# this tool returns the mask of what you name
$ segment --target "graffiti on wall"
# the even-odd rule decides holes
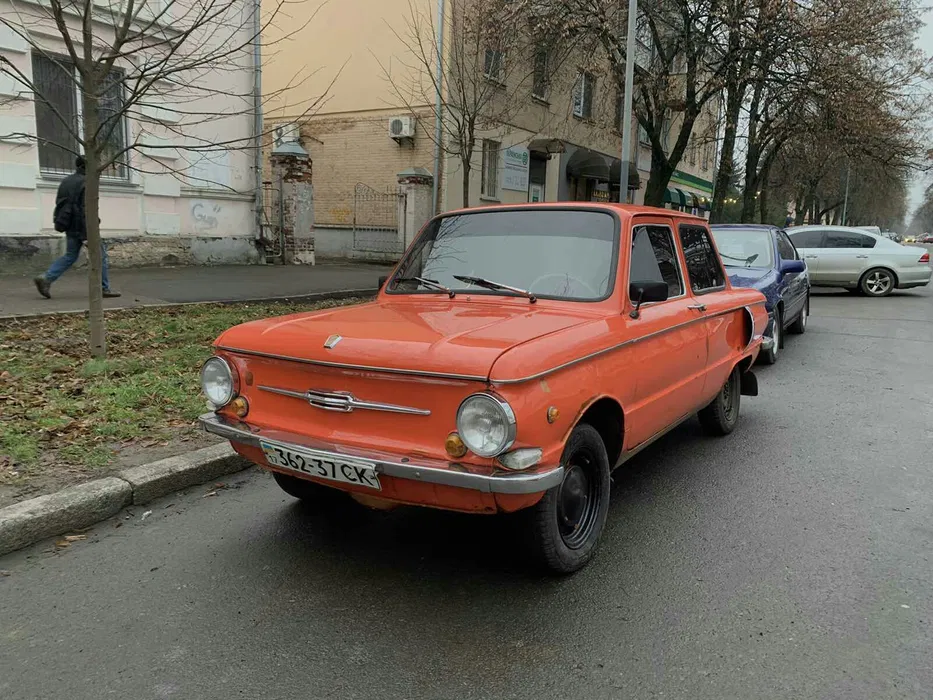
[[[216,202],[195,201],[191,205],[190,212],[193,223],[196,228],[203,231],[216,230],[219,225],[219,218],[222,214],[223,208],[221,204]]]

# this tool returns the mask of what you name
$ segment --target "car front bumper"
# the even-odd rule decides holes
[[[325,454],[334,460],[347,459],[359,459],[374,463],[377,474],[419,482],[453,487],[494,494],[521,495],[541,493],[561,483],[564,471],[562,466],[542,468],[530,473],[516,472],[485,474],[467,471],[468,467],[457,463],[333,445],[288,432],[262,428],[216,413],[207,413],[199,417],[199,423],[204,430],[238,444],[259,448],[261,440],[269,440],[297,450],[308,449]]]

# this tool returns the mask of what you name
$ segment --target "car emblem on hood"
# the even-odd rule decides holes
[[[328,337],[323,346],[327,349],[332,349],[342,340],[342,336],[335,334]]]

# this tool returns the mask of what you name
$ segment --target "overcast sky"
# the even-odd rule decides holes
[[[920,48],[928,55],[933,55],[933,9],[926,11],[925,18],[927,23],[922,29],[920,33],[919,44]],[[923,192],[925,187],[928,183],[930,179],[918,176],[915,180],[912,188],[910,200],[911,211],[918,206],[922,200]]]

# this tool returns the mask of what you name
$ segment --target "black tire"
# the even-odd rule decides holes
[[[805,333],[809,315],[810,299],[809,295],[807,295],[801,312],[788,329],[790,333],[800,335]]]
[[[859,283],[859,288],[864,295],[872,297],[883,297],[891,294],[898,284],[894,273],[887,269],[883,268],[873,268],[864,273]]]
[[[735,367],[723,387],[712,402],[698,413],[698,417],[702,426],[707,433],[714,436],[724,436],[730,434],[734,429],[738,421],[741,402],[741,382],[740,369]]]
[[[783,346],[783,317],[780,309],[776,309],[774,313],[774,318],[772,326],[772,338],[774,338],[774,342],[771,349],[765,352],[759,353],[759,359],[762,364],[769,365],[773,365],[777,362],[779,351]]]
[[[610,484],[610,469],[605,446],[598,432],[589,424],[579,424],[572,432],[564,450],[561,461],[565,468],[564,480],[561,484],[547,491],[542,499],[528,511],[526,527],[531,537],[532,550],[536,557],[552,574],[568,574],[577,571],[587,564],[595,552],[608,515]]]
[[[353,502],[347,493],[334,488],[329,487],[304,479],[276,472],[271,472],[278,485],[285,493],[310,505],[318,507],[331,507],[337,505],[349,506]]]

